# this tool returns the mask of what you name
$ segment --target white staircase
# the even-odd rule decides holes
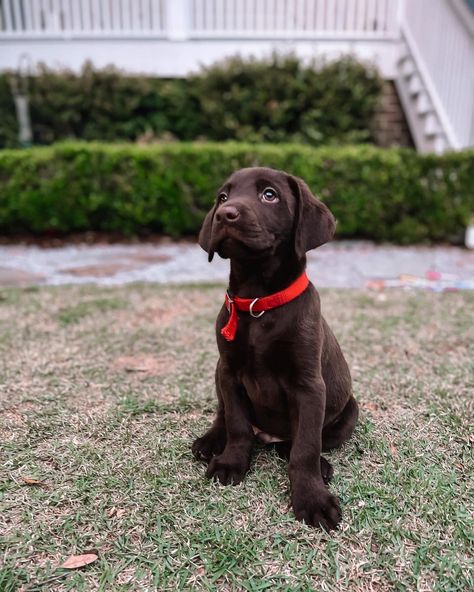
[[[441,153],[447,150],[461,149],[474,145],[474,14],[463,0],[402,0],[400,18],[400,55],[397,65],[396,85],[415,145],[419,151]]]
[[[431,152],[442,153],[452,147],[425,85],[423,79],[411,54],[405,46],[404,50],[398,62],[398,73],[396,84],[398,92],[416,148],[422,152]]]

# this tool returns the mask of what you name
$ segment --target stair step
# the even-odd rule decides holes
[[[424,125],[424,131],[427,136],[435,136],[442,131],[441,127],[439,124],[437,116],[433,113],[429,113],[425,116]]]
[[[437,154],[441,154],[445,152],[445,151],[449,149],[449,145],[444,135],[444,134],[439,133],[434,140],[434,147],[433,145],[434,150]]]
[[[415,73],[416,73],[416,66],[411,57],[408,56],[400,63],[399,68],[401,73],[405,78],[409,78],[410,77]]]
[[[425,115],[433,109],[431,102],[426,92],[419,92],[416,105],[418,115]]]
[[[419,94],[423,89],[423,85],[420,76],[417,74],[413,74],[415,75],[412,75],[408,82],[408,89],[411,96],[415,96]]]
[[[401,70],[405,62],[409,60],[412,61],[411,55],[408,53],[404,53],[400,55],[397,60],[397,67]]]

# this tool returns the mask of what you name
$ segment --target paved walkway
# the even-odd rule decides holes
[[[207,256],[196,244],[179,243],[119,245],[71,246],[56,248],[43,248],[20,245],[0,246],[0,286],[56,285],[76,283],[94,283],[104,285],[115,285],[138,281],[167,283],[172,282],[227,282],[229,263],[216,256],[210,265],[207,261]],[[309,253],[308,260],[308,274],[318,287],[343,287],[354,288],[368,286],[376,289],[392,285],[409,285],[439,289],[453,287],[474,289],[474,251],[449,246],[424,247],[376,246],[369,242],[351,241],[342,241],[329,244]]]

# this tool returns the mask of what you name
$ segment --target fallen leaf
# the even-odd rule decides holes
[[[166,356],[158,356],[158,357],[146,354],[139,354],[141,355],[129,356],[122,356],[116,359],[112,365],[112,370],[122,370],[128,373],[135,373],[150,376],[157,376],[171,372],[175,367],[175,361],[173,358]]]
[[[31,477],[27,477],[21,476],[21,479],[25,485],[36,486],[48,487],[47,483],[41,480],[36,479]]]
[[[364,405],[365,408],[371,411],[375,411],[378,410],[378,405],[375,403],[369,402]]]
[[[87,553],[79,555],[72,555],[59,567],[65,569],[77,569],[85,566],[90,564],[94,562],[98,559],[98,555],[95,553]]]
[[[110,509],[108,513],[108,517],[111,518],[115,517],[120,518],[124,515],[125,515],[126,511],[125,509],[122,509],[114,507]]]
[[[398,456],[398,451],[396,447],[392,444],[390,444],[390,449],[393,456]]]

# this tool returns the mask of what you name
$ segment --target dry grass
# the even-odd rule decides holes
[[[332,489],[340,496],[345,516],[340,530],[330,536],[295,522],[290,509],[285,463],[268,450],[258,449],[249,476],[241,486],[225,489],[204,479],[204,466],[191,460],[189,445],[209,424],[214,406],[213,371],[217,356],[213,333],[214,319],[222,299],[222,287],[160,287],[139,285],[120,288],[75,287],[4,291],[0,295],[0,440],[1,444],[0,527],[2,550],[0,590],[321,590],[325,591],[466,590],[473,587],[472,455],[474,363],[473,294],[375,293],[347,291],[323,291],[323,309],[349,360],[362,415],[355,437],[344,449],[330,455],[336,473]],[[67,556],[97,548],[100,560],[77,572],[56,569]],[[47,485],[26,485],[23,477],[36,478]]]

